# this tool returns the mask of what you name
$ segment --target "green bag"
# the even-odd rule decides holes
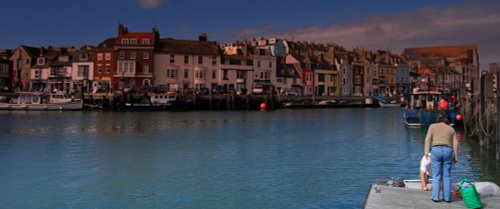
[[[475,209],[477,208],[481,208],[481,203],[479,195],[476,189],[474,184],[473,184],[467,179],[465,178],[458,183],[458,188],[462,197],[463,200],[467,208]]]

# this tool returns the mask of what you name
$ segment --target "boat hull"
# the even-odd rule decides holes
[[[381,107],[385,107],[383,108],[389,107],[393,107],[391,108],[396,107],[402,107],[402,104],[398,103],[384,103],[379,101],[380,108]]]
[[[0,110],[27,110],[50,111],[71,110],[82,110],[83,106],[83,100],[79,100],[77,101],[58,103],[36,104],[18,104],[4,103],[0,103]]]

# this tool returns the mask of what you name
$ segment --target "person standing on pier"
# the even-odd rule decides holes
[[[444,201],[449,202],[451,201],[451,172],[452,164],[458,162],[458,142],[454,128],[449,125],[448,120],[442,116],[438,118],[438,122],[429,126],[425,141],[424,153],[426,158],[431,158],[432,164],[432,174],[433,178],[432,187],[432,199],[435,203],[440,201],[439,195],[441,189],[440,186],[442,184],[443,196]],[[428,154],[432,152],[432,157]]]

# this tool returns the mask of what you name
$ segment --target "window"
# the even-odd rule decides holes
[[[356,75],[355,78],[355,84],[361,84],[361,82],[362,80],[360,75]]]
[[[205,70],[197,70],[195,73],[195,78],[198,79],[204,79],[206,78],[206,74]]]
[[[53,76],[65,76],[65,68],[61,67],[55,67],[51,68],[51,70],[50,75]]]
[[[189,69],[184,69],[184,78],[188,78],[189,76]]]
[[[189,58],[186,54],[184,57],[184,64],[188,64],[189,62]]]
[[[105,67],[105,71],[106,73],[110,73],[111,71],[111,66],[107,65]]]
[[[216,70],[213,70],[212,73],[212,79],[216,79]]]
[[[223,78],[224,80],[228,80],[228,70],[224,69],[226,70],[223,70]]]
[[[269,72],[262,71],[261,73],[260,71],[260,79],[263,80],[269,80]]]
[[[150,45],[150,40],[148,39],[142,39],[142,44],[145,45]]]
[[[261,62],[259,60],[257,63],[257,67],[260,67],[261,66]]]
[[[237,71],[237,79],[246,79],[246,72],[241,70]]]
[[[81,53],[79,57],[80,60],[88,60],[88,56],[89,57],[87,53]]]
[[[87,65],[79,65],[77,71],[77,76],[79,77],[88,78],[89,66]]]
[[[17,62],[17,69],[22,69],[23,64],[23,60],[22,59],[18,59]]]
[[[309,73],[306,75],[306,81],[311,82],[313,81],[313,75]]]
[[[137,45],[138,41],[137,39],[130,39],[130,44]]]
[[[111,53],[105,53],[105,60],[111,60]]]
[[[175,56],[176,55],[172,54],[170,56],[170,64],[174,64],[175,62]]]
[[[203,56],[198,56],[198,64],[203,64]]]
[[[216,56],[213,56],[212,59],[212,65],[216,65],[217,63],[217,61]]]
[[[272,62],[269,62],[269,68],[272,68],[273,64],[272,66]]]
[[[167,69],[167,78],[177,78],[177,69]]]
[[[131,51],[130,54],[130,59],[136,59],[136,51]]]
[[[325,75],[323,74],[318,74],[318,82],[325,82]]]
[[[35,73],[35,79],[40,79],[41,75],[41,71],[40,70],[36,70]]]
[[[135,74],[136,68],[136,62],[134,61],[118,61],[118,66],[117,73],[122,74]]]
[[[144,64],[142,68],[142,72],[145,74],[149,73],[149,65],[145,64]]]
[[[103,54],[102,53],[98,53],[97,56],[97,60],[100,60],[98,61],[103,60]]]
[[[102,73],[102,66],[97,66],[97,69],[98,73]]]
[[[122,38],[121,43],[125,45],[129,44],[129,39],[123,39]]]
[[[9,66],[6,64],[0,64],[0,73],[8,73],[9,71]]]
[[[45,63],[45,58],[38,58],[37,61],[37,65],[44,65]]]
[[[144,53],[143,51],[143,59],[149,59],[149,52],[145,51]]]

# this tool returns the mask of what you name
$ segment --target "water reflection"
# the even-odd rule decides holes
[[[210,208],[215,205],[219,208],[361,208],[369,185],[379,179],[385,179],[393,177],[418,178],[418,165],[423,152],[425,129],[408,129],[402,125],[401,113],[398,109],[354,109],[287,110],[266,112],[193,112],[173,113],[55,112],[50,113],[0,112],[0,179],[9,179],[0,183],[0,200],[8,208],[140,208],[146,205],[150,208]],[[453,170],[454,181],[465,179],[499,181],[498,164],[491,151],[479,148],[473,139],[466,138],[458,131],[462,144],[460,148],[460,162]]]
[[[468,136],[464,135],[464,140],[460,141],[462,142],[463,151],[468,162],[471,168],[472,169],[477,172],[479,179],[486,181],[490,181],[494,182],[500,186],[500,161],[496,159],[496,151],[493,146],[489,148],[485,146],[481,147],[479,143],[479,139],[476,137]]]

